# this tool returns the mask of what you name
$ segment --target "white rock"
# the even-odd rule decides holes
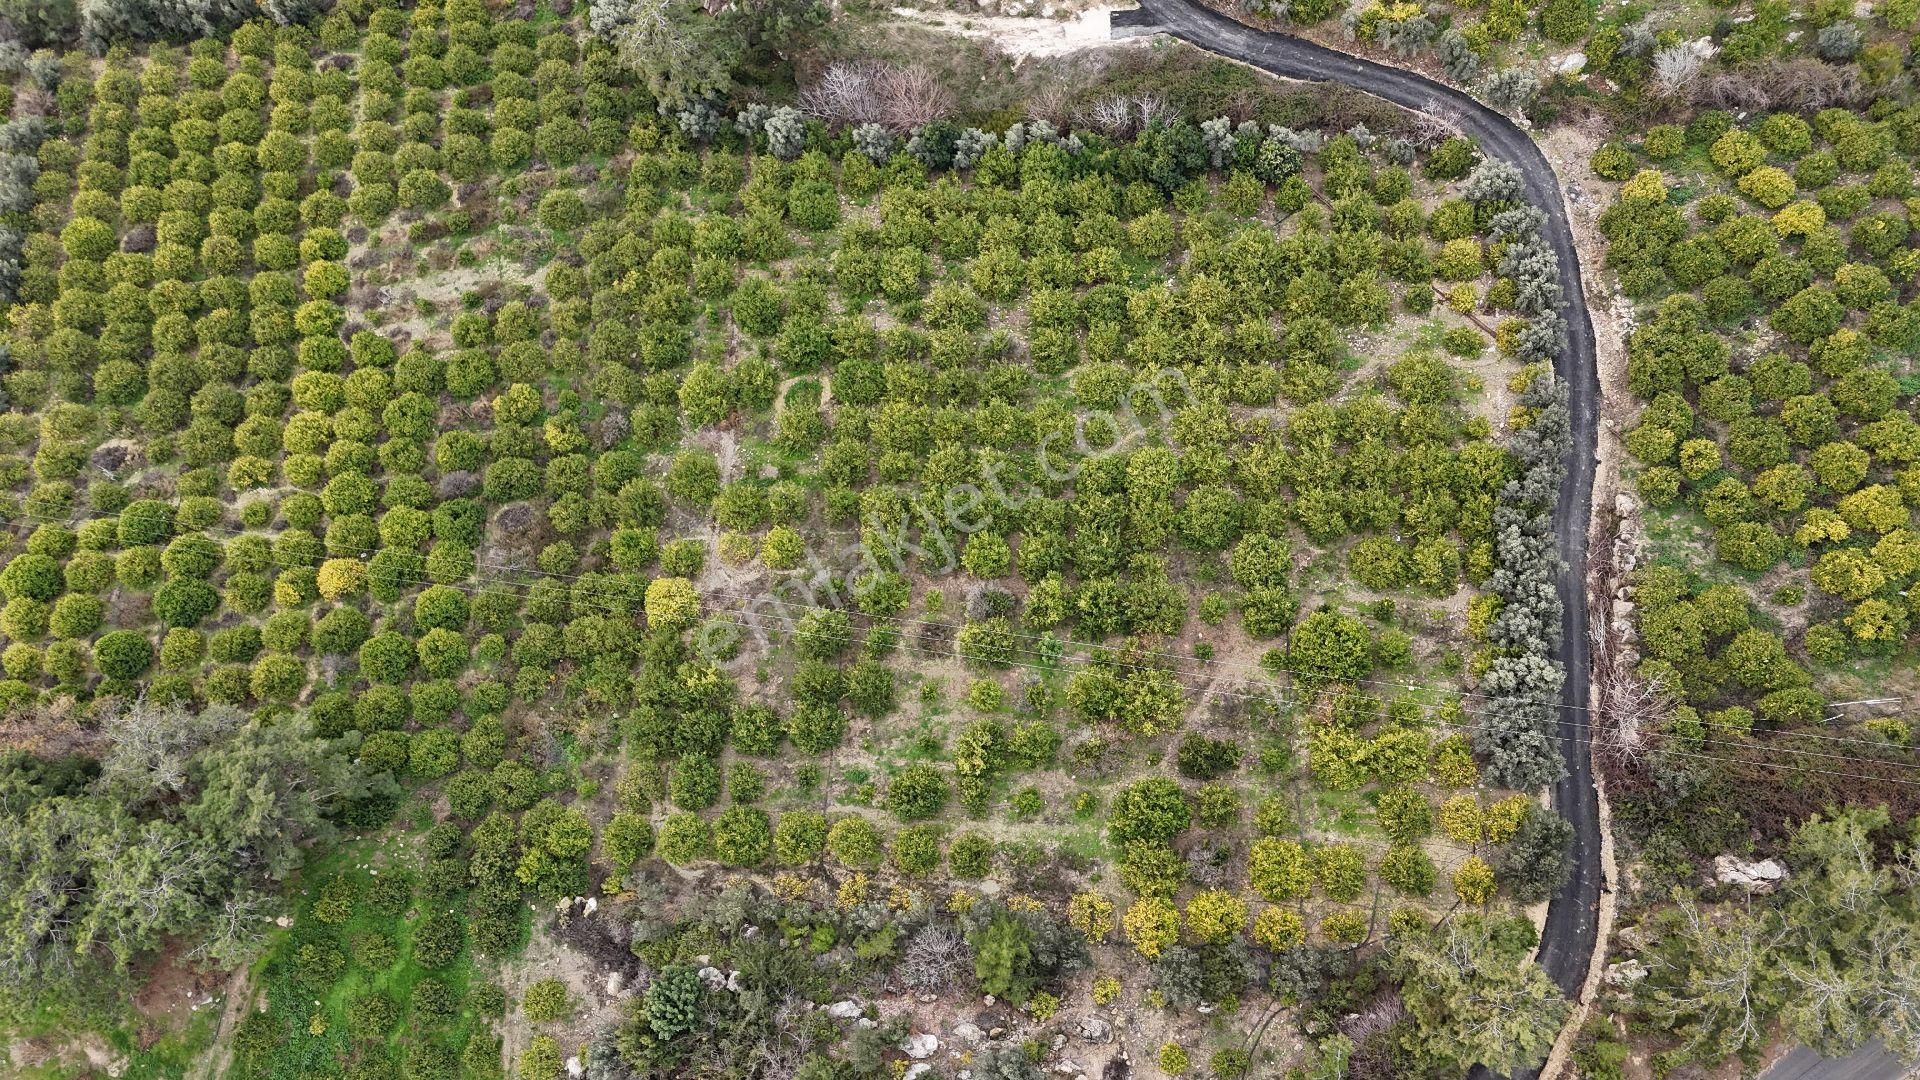
[[[1629,989],[1647,977],[1651,973],[1636,957],[1608,965],[1603,974],[1603,980],[1607,986],[1622,989]]]
[[[863,1007],[857,1000],[847,999],[829,1005],[826,1010],[829,1017],[841,1020],[849,1020],[860,1016],[863,1011]]]
[[[728,972],[725,987],[728,991],[738,993],[744,991],[744,983],[742,979],[742,974],[738,969]]]
[[[968,1022],[963,1022],[953,1029],[953,1037],[961,1041],[976,1045],[985,1038],[985,1032],[975,1024]]]
[[[917,1033],[909,1036],[901,1045],[901,1049],[913,1060],[923,1060],[933,1055],[939,1048],[939,1039],[933,1033]]]
[[[1111,1033],[1111,1027],[1107,1022],[1097,1016],[1089,1015],[1078,1020],[1077,1031],[1082,1039],[1094,1042],[1105,1042],[1109,1040]]]
[[[565,1063],[565,1069],[569,1077],[578,1078],[583,1077],[586,1071],[583,1062],[575,1055],[567,1059]]]
[[[1622,491],[1615,494],[1615,511],[1618,516],[1625,517],[1631,517],[1639,511],[1639,504],[1637,498],[1629,492]]]
[[[933,1067],[929,1062],[918,1062],[908,1066],[901,1080],[916,1080],[932,1071]]]
[[[727,981],[725,974],[715,967],[709,966],[698,969],[697,975],[709,991],[717,991],[725,987]]]
[[[1064,1076],[1076,1076],[1085,1074],[1083,1068],[1072,1060],[1063,1060],[1052,1067],[1055,1072]]]
[[[598,909],[598,901],[596,897],[590,897],[585,900],[583,907],[583,914],[589,916],[594,914]]]
[[[610,997],[618,997],[625,986],[626,976],[622,971],[614,970],[608,974],[605,984],[605,993]]]
[[[855,1020],[855,1027],[861,1029],[872,1029],[878,1026],[877,1021],[865,1016],[861,1016]]]
[[[1067,1036],[1063,1033],[1056,1033],[1051,1042],[1051,1049],[1056,1052],[1063,1048],[1067,1042]]]
[[[1576,51],[1556,61],[1555,69],[1559,74],[1572,75],[1580,73],[1586,65],[1587,58],[1584,52]]]
[[[1714,877],[1718,883],[1742,888],[1751,893],[1763,895],[1775,892],[1788,876],[1786,868],[1773,859],[1749,862],[1730,855],[1715,856],[1714,865]]]
[[[274,923],[276,927],[283,929],[291,928],[294,922],[290,916],[282,915],[274,918]]]

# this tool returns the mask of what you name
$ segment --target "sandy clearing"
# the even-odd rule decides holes
[[[1109,19],[1114,8],[1094,7],[1060,18],[974,15],[896,7],[890,10],[895,17],[971,39],[990,41],[1018,63],[1026,59],[1058,57],[1089,50],[1124,46],[1111,38]]]

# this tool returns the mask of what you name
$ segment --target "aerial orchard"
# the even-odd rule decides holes
[[[1650,130],[1638,158],[1628,146],[1611,145],[1594,163],[1625,184],[1603,223],[1625,291],[1647,303],[1651,317],[1631,338],[1628,380],[1646,408],[1624,441],[1638,466],[1638,492],[1656,510],[1692,509],[1704,519],[1712,557],[1750,576],[1797,564],[1792,585],[1812,606],[1784,592],[1753,598],[1765,613],[1791,608],[1796,652],[1816,669],[1900,651],[1910,638],[1913,612],[1904,588],[1920,570],[1911,510],[1920,492],[1920,428],[1912,418],[1913,352],[1920,344],[1920,318],[1906,298],[1916,267],[1908,239],[1914,118],[1897,108],[1882,115],[1823,110],[1810,122],[1789,114],[1768,114],[1741,128],[1723,113],[1703,112],[1687,127]],[[1796,723],[1819,708],[1784,693],[1811,680],[1805,672],[1722,687],[1703,680],[1693,665],[1726,641],[1724,631],[1691,645],[1675,641],[1657,646],[1664,679],[1703,705],[1738,702],[1776,723]],[[1664,170],[1688,146],[1703,147],[1713,169],[1689,204],[1675,205]]]
[[[843,899],[898,882],[921,890],[1011,873],[1027,882],[1063,827],[1111,853],[1114,876],[1072,862],[1071,928],[1031,909],[984,917],[976,948],[1012,993],[1051,994],[1070,965],[1035,969],[1032,936],[1127,944],[1181,972],[1246,940],[1270,952],[1367,940],[1376,893],[1418,922],[1423,905],[1540,899],[1556,880],[1555,819],[1483,785],[1458,697],[1383,689],[1374,678],[1457,688],[1531,646],[1501,640],[1494,510],[1523,469],[1503,441],[1542,415],[1539,269],[1514,227],[1519,191],[1469,143],[1178,120],[1123,143],[1044,125],[846,132],[776,109],[692,133],[659,110],[609,46],[560,19],[523,20],[462,0],[407,9],[343,2],[310,29],[246,23],[229,36],[60,61],[33,189],[7,321],[0,466],[17,543],[0,571],[6,707],[142,698],[152,708],[302,717],[366,779],[351,820],[377,829],[420,792],[437,817],[407,886],[440,911],[381,948],[398,905],[345,862],[327,867],[267,970],[270,1011],[249,1020],[243,1068],[279,1075],[304,1024],[333,1052],[393,1037],[398,1002],[331,992],[389,969],[443,981],[410,1006],[456,1043],[431,1000],[486,994],[475,968],[523,946],[526,902],[610,894],[667,864],[771,874],[780,890],[827,871]],[[1885,273],[1835,263],[1831,289],[1779,309],[1835,390],[1847,430],[1882,419],[1898,391],[1851,375],[1860,344],[1839,323],[1890,302]],[[1834,511],[1846,528],[1896,537],[1899,490],[1876,459]],[[748,608],[742,592],[824,573],[844,591]],[[1720,469],[1675,421],[1669,453],[1704,482]],[[1195,678],[1218,655],[1230,681],[1207,710]],[[1178,1001],[1226,993],[1210,968]],[[568,999],[545,988],[529,1010],[559,1018]],[[1858,465],[1812,453],[1821,483]]]

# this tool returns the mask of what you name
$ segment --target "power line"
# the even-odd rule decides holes
[[[1920,782],[1788,765],[1774,762],[1764,762],[1656,747],[1645,747],[1645,752],[1696,759],[1774,768],[1790,768],[1803,772],[1867,780],[1878,780],[1920,786]],[[1868,762],[1908,769],[1920,769],[1920,764],[1859,756],[1827,754],[1782,747],[1767,750],[1848,762]],[[1433,726],[1469,733],[1476,730],[1475,725],[1453,723],[1428,717],[1425,721]],[[1235,697],[1245,700],[1270,700],[1260,696],[1217,691],[1220,696]],[[1541,737],[1558,740],[1573,740],[1577,735],[1540,732]],[[937,658],[943,655],[917,646],[905,646],[923,656]],[[1047,671],[1054,670],[1040,665],[1016,663],[1011,666]],[[1329,712],[1335,707],[1332,703],[1323,703],[1313,708]],[[1566,720],[1549,721],[1556,726],[1566,726],[1575,722]],[[1299,699],[1291,699],[1288,704],[1297,704]],[[962,653],[962,658],[985,659],[981,657],[967,657]],[[1429,709],[1434,706],[1422,705]]]
[[[1310,672],[1267,665],[1252,666],[1128,646],[1117,647],[1085,642],[1081,647],[1108,655],[1113,661],[1130,667],[1128,657],[1149,657],[1220,668],[1274,684],[1274,675],[1287,675],[1315,681],[1324,678]],[[1351,684],[1432,693],[1461,698],[1481,698],[1600,715],[1603,707],[1572,705],[1559,700],[1500,696],[1482,692],[1383,678],[1335,681]],[[773,592],[754,594],[725,589],[707,589],[704,594],[804,611],[834,610],[823,605],[779,600]],[[523,575],[579,584],[590,574],[562,574],[532,568],[475,560],[476,572],[483,567],[505,574]],[[968,624],[857,612],[861,619],[903,627],[920,626],[958,632]],[[595,582],[596,586],[640,604],[644,599],[644,587],[613,579]],[[1805,739],[1878,746],[1877,740],[1797,731],[1779,731],[1774,734]],[[1064,645],[1071,644],[1071,639],[1045,634],[1020,633],[1009,629],[1004,633],[1013,640]],[[251,530],[208,528],[199,531],[235,537],[264,534]],[[386,548],[423,565],[428,556]],[[112,519],[119,515],[97,514],[84,516],[86,520]],[[66,524],[69,519],[41,517],[49,523]],[[531,586],[507,582],[514,587],[530,590]]]
[[[1381,678],[1328,680],[1313,673],[1275,666],[1234,664],[1214,658],[1192,657],[1174,653],[1094,644],[1090,648],[1108,651],[1123,666],[1143,666],[1128,663],[1123,659],[1138,656],[1171,658],[1183,662],[1209,665],[1276,684],[1273,674],[1295,675],[1312,680],[1384,687],[1399,690],[1422,691],[1462,698],[1471,697],[1539,706],[1574,712],[1602,715],[1605,711],[1601,706],[1567,704],[1559,700],[1516,697]],[[864,619],[901,625],[917,625],[959,630],[967,624],[861,614]],[[1794,731],[1779,731],[1780,735],[1866,745],[1884,745],[1877,740]],[[805,605],[768,598],[765,602],[781,606],[822,610],[818,605]],[[1008,632],[1015,640],[1046,641],[1046,637]],[[713,594],[755,598],[750,594],[730,593],[725,590],[708,590]],[[1054,641],[1064,643],[1067,639],[1055,637]],[[1709,725],[1734,730],[1728,725]]]
[[[1645,747],[1643,752],[1767,768],[1788,768],[1805,773],[1866,780],[1883,780],[1896,783],[1914,783],[1893,778],[1808,768],[1771,762],[1762,762],[1655,747]],[[1920,763],[1909,763],[1854,755],[1826,754],[1787,747],[1763,748],[1770,752],[1778,752],[1845,762],[1868,762],[1900,768],[1920,769]],[[750,618],[790,628],[798,625],[799,617],[746,610],[721,608],[720,613]],[[1056,665],[1021,663],[993,655],[955,652],[961,658],[1046,672],[1057,671]],[[594,608],[624,617],[632,617],[632,608],[570,595],[566,600],[571,606]],[[1274,701],[1275,697],[1215,688],[1204,689],[1183,685],[1182,689],[1242,701]],[[430,577],[401,573],[401,581],[415,585],[439,585],[478,595],[487,587],[433,581]],[[1491,697],[1446,688],[1384,680],[1365,680],[1374,684],[1460,696]],[[946,629],[963,629],[966,624],[959,624],[861,615],[861,617],[903,626],[916,625]],[[505,568],[508,572],[571,581],[577,584],[585,579],[587,575],[561,575],[519,568]],[[1780,732],[1780,734],[1842,742],[1855,742],[1867,745],[1882,745],[1870,740],[1792,732]],[[617,595],[627,599],[644,602],[643,596],[625,591],[630,585],[614,580],[604,583]],[[1302,699],[1290,695],[1291,687],[1280,687],[1277,681],[1269,679],[1268,683],[1281,690],[1278,700],[1284,706],[1297,707]],[[1092,649],[1109,653],[1113,657],[1137,655],[1178,656],[1170,653],[1130,653],[1126,650],[1091,644]],[[1466,732],[1475,731],[1474,725],[1457,724],[1430,718],[1426,722],[1439,727]],[[209,528],[198,531],[237,537],[247,535],[265,535],[254,531]],[[522,590],[524,596],[530,596],[537,583],[521,583],[505,581],[498,583],[509,589]],[[413,552],[402,552],[397,549],[384,549],[396,552],[403,557],[418,563],[423,567],[428,556]],[[368,566],[370,558],[362,556],[327,556],[322,554],[319,561],[323,563],[331,558],[348,559]],[[1565,717],[1546,721],[1556,727],[1578,727],[1580,722]],[[1096,655],[1084,662],[1099,663],[1105,659],[1133,669],[1144,669],[1147,665],[1129,664]],[[940,658],[943,654],[909,644],[912,650],[923,657]],[[831,609],[778,601],[770,601],[784,607],[803,607],[809,611],[823,611]],[[21,515],[56,524],[67,524],[69,520],[30,514]],[[1543,737],[1554,739],[1575,739],[1577,734],[1538,733]],[[1594,716],[1606,715],[1605,710],[1599,707],[1587,707],[1579,710]],[[1045,641],[1040,635],[1012,635],[1016,640]],[[1706,724],[1712,729],[1741,731],[1737,727],[1729,725]],[[710,590],[715,595],[747,596],[727,590]],[[1232,671],[1250,672],[1257,670],[1224,664]],[[1433,703],[1415,703],[1425,711],[1436,707]],[[118,515],[92,515],[89,519],[99,520]],[[1177,676],[1193,676],[1192,672],[1170,672]],[[862,644],[871,643],[869,634],[861,639]],[[1064,639],[1055,638],[1063,645],[1067,643]],[[483,564],[494,567],[500,564]]]

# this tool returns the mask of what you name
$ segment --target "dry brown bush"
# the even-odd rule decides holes
[[[874,121],[878,111],[877,95],[872,84],[871,73],[879,64],[843,61],[831,64],[801,90],[799,97],[800,106],[807,113],[830,123],[856,125]]]
[[[939,77],[922,67],[870,62],[842,62],[831,64],[800,92],[800,105],[806,112],[829,122],[845,125],[877,123],[902,133],[951,116],[955,108],[954,97]]]
[[[1812,111],[1833,107],[1854,107],[1862,104],[1869,93],[1856,68],[1832,65],[1811,60],[1788,60],[1744,66],[1710,76],[1693,87],[1693,103],[1719,109],[1771,111],[1775,110]]]
[[[1081,111],[1076,118],[1079,123],[1111,138],[1120,139],[1128,137],[1134,130],[1134,115],[1131,101],[1124,96],[1110,95],[1098,99]]]
[[[880,103],[880,123],[899,131],[905,131],[946,118],[953,113],[955,106],[951,92],[933,73],[923,68],[890,65],[879,69],[874,80]]]

